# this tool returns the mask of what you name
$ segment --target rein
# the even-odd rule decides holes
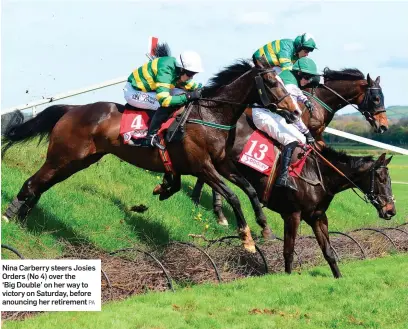
[[[374,189],[374,164],[373,166],[370,170],[371,175],[370,188],[370,192],[366,193],[359,187],[341,171],[329,161],[314,148],[314,146],[310,145],[310,146],[316,155],[318,156],[330,167],[344,178],[350,183],[354,186],[352,189],[355,194],[362,200],[366,203],[371,202],[371,203],[375,202],[378,203],[373,199],[375,198]],[[364,193],[364,198],[359,195],[354,189],[355,186],[360,192]]]
[[[272,105],[276,109],[278,108],[278,104],[283,101],[286,97],[291,96],[284,87],[285,93],[281,98],[280,96],[275,103],[271,102],[266,92],[264,81],[261,75],[270,72],[274,72],[274,69],[266,69],[256,75],[255,81],[260,98],[265,108],[267,108]],[[252,103],[242,103],[226,100],[200,97],[196,102],[205,101],[224,104],[247,107],[254,107],[259,105]],[[223,130],[230,130],[236,127],[236,124],[230,126],[228,125],[223,125],[215,123],[205,121],[197,119],[189,119],[184,122],[199,124],[210,127]],[[253,70],[249,70],[242,75],[233,81],[235,81],[241,78]]]
[[[331,92],[342,100],[346,102],[346,103],[354,108],[364,115],[367,119],[368,120],[373,120],[372,115],[370,112],[366,110],[364,105],[368,102],[369,93],[367,92],[366,92],[363,100],[357,107],[353,104],[348,100],[347,100],[337,92],[324,84],[321,84],[322,87]],[[380,89],[379,87],[369,87],[368,86],[367,91],[371,90]],[[376,111],[374,114],[385,112],[385,110],[381,111]]]

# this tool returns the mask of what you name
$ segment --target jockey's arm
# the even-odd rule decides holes
[[[192,91],[197,89],[202,88],[202,84],[200,83],[195,82],[194,80],[190,79],[185,82],[181,82],[177,84],[178,87],[183,89],[187,91]]]
[[[293,51],[293,47],[289,44],[282,41],[280,45],[281,46],[280,50],[277,54],[277,57],[279,61],[281,69],[284,70],[291,70],[293,66],[292,62],[291,61]]]
[[[158,71],[157,76],[156,87],[157,85],[156,91],[157,95],[156,96],[159,102],[162,107],[168,107],[179,106],[187,103],[187,98],[185,94],[170,96],[170,89],[175,87],[170,83],[174,80],[175,72],[173,67],[169,65],[163,65]]]
[[[307,98],[297,86],[293,84],[286,84],[285,87],[289,94],[296,99],[297,102],[301,102],[303,103],[308,100]],[[298,118],[293,124],[302,134],[306,134],[310,131],[309,130],[303,122],[301,118],[302,113],[300,109],[297,109],[299,110],[294,113],[296,113]]]
[[[303,104],[308,101],[308,99],[303,93],[299,87],[294,84],[286,84],[285,87],[288,92],[292,96],[296,98],[297,102],[302,102]]]

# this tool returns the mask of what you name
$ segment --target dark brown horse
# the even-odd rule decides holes
[[[305,179],[297,179],[299,191],[294,193],[290,191],[278,191],[275,187],[267,207],[279,213],[284,221],[284,247],[285,271],[291,274],[295,241],[299,224],[302,219],[310,225],[314,232],[322,252],[332,271],[333,275],[337,278],[341,276],[335,257],[330,245],[328,230],[328,220],[326,212],[335,194],[353,187],[349,181],[342,177],[327,165],[319,160],[322,177],[322,185],[311,185],[310,181],[319,182],[315,160],[311,156],[307,161],[302,175]],[[388,220],[396,214],[395,206],[391,186],[391,181],[387,167],[392,157],[385,159],[385,152],[376,161],[371,157],[355,157],[337,152],[329,148],[325,148],[322,153],[328,160],[338,168],[364,192],[367,198],[377,210],[379,217]],[[257,186],[253,185],[258,191],[263,189],[262,182]],[[256,184],[251,178],[251,183]],[[288,198],[292,202],[286,202]]]
[[[206,99],[193,104],[189,119],[194,119],[201,123],[186,123],[185,135],[182,141],[169,143],[167,148],[173,163],[174,170],[179,174],[189,174],[197,177],[209,185],[230,203],[236,216],[239,233],[247,250],[255,252],[254,243],[242,212],[239,200],[235,194],[223,181],[219,173],[241,187],[246,187],[245,192],[257,200],[256,193],[247,181],[239,173],[230,159],[226,156],[235,139],[235,129],[231,129],[248,105],[261,102],[258,90],[260,84],[266,96],[275,101],[280,107],[290,111],[295,111],[295,105],[283,86],[270,71],[253,67],[249,61],[241,61],[228,67],[213,78],[209,86],[204,89],[202,95]],[[48,108],[35,117],[6,131],[3,152],[16,143],[23,142],[37,136],[49,136],[49,144],[46,160],[42,167],[31,177],[24,184],[16,197],[6,210],[3,218],[9,219],[15,216],[25,217],[30,209],[35,206],[42,194],[56,184],[66,179],[77,172],[88,167],[110,153],[138,167],[164,173],[165,169],[157,149],[133,147],[124,144],[119,134],[121,118],[125,107],[121,104],[106,102],[99,102],[86,105],[55,105]]]
[[[311,131],[320,147],[324,146],[324,142],[322,136],[325,127],[329,125],[335,114],[339,110],[349,104],[357,104],[359,110],[366,118],[376,132],[381,133],[388,129],[388,123],[386,113],[384,107],[384,97],[380,85],[380,76],[374,82],[368,74],[366,80],[364,76],[358,69],[347,69],[340,71],[336,71],[326,68],[323,75],[324,79],[324,86],[320,85],[317,89],[307,89],[306,91],[315,96],[310,98],[314,105],[315,109],[312,114],[308,111],[304,111],[302,118],[306,125]],[[238,122],[237,137],[231,155],[232,159],[237,160],[242,150],[250,135],[254,132],[255,128],[246,114],[243,114]],[[213,195],[214,211],[218,219],[218,223],[222,225],[229,225],[222,211],[222,199],[220,195],[214,192]],[[199,179],[193,191],[193,199],[198,205],[203,184]],[[263,228],[267,226],[265,217],[257,217],[257,223]],[[238,168],[242,168],[241,163]]]
[[[353,187],[351,183],[336,172],[324,162],[318,159],[319,167],[321,171],[322,181],[320,181],[320,177],[314,156],[309,156],[302,172],[302,178],[297,178],[296,183],[298,188],[297,192],[291,190],[274,187],[266,207],[279,213],[284,221],[284,247],[285,271],[290,274],[292,270],[294,248],[298,227],[301,220],[307,222],[313,230],[322,252],[332,271],[333,275],[337,278],[341,276],[334,254],[331,248],[328,232],[328,220],[326,212],[335,195],[340,192]],[[391,186],[391,181],[387,166],[392,158],[386,159],[384,153],[376,160],[369,156],[363,157],[353,157],[329,148],[323,148],[322,155],[340,170],[363,191],[367,198],[377,210],[380,218],[389,219],[396,214],[395,206]],[[266,176],[246,166],[241,171],[259,193],[263,193],[267,182]],[[302,150],[298,147],[293,154],[295,158]]]

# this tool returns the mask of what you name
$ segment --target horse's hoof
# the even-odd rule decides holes
[[[219,225],[224,226],[228,226],[229,224],[226,218],[224,216],[223,218],[219,218],[217,221]]]
[[[166,200],[171,197],[174,193],[168,192],[169,191],[166,191],[162,192],[159,196],[159,200],[162,201]]]
[[[5,215],[2,215],[2,220],[7,223],[9,222],[9,218]]]
[[[157,195],[163,193],[165,191],[162,186],[163,185],[159,184],[154,188],[153,193],[153,195]]]
[[[267,240],[274,240],[276,239],[276,235],[274,235],[269,227],[265,227],[262,231],[261,233],[264,239]]]
[[[249,252],[250,253],[256,253],[256,251],[255,244],[253,243],[249,243],[251,244],[244,244],[244,246],[245,250]]]

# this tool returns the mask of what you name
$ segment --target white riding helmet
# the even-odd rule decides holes
[[[203,72],[204,70],[202,66],[202,63],[200,55],[197,52],[193,51],[185,51],[180,54],[180,61],[179,66],[185,69],[185,70],[197,73]]]

